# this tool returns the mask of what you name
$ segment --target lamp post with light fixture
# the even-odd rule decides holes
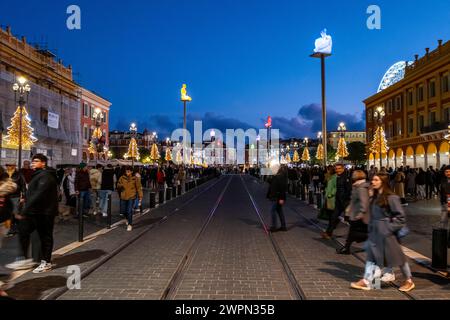
[[[375,110],[374,114],[374,118],[378,120],[378,135],[379,143],[380,171],[382,167],[382,162],[383,142],[383,128],[382,130],[383,119],[385,115],[385,112],[383,106],[379,105]]]
[[[15,95],[15,100],[17,104],[18,102],[19,108],[19,126],[18,149],[18,170],[20,171],[21,167],[22,157],[22,134],[23,110],[28,101],[29,93],[31,90],[31,88],[27,81],[24,77],[18,77],[18,83],[14,83],[13,88]],[[16,98],[18,94],[18,99]]]

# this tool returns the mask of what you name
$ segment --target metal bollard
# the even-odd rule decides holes
[[[83,242],[84,234],[84,223],[83,210],[83,206],[84,202],[81,196],[82,195],[78,195],[77,200],[78,211],[79,223],[79,231],[78,240],[79,242]]]
[[[149,202],[149,207],[151,208],[155,208],[156,206],[156,193],[154,192],[150,192],[149,197],[150,197]]]
[[[177,186],[177,195],[180,196],[182,195],[182,188],[181,184]]]
[[[301,189],[301,200],[304,201],[306,200],[306,196],[305,187],[302,183],[300,187]]]
[[[189,190],[189,186],[190,186],[189,182],[186,182],[185,185],[185,192],[188,192]]]
[[[172,188],[172,197],[173,199],[177,197],[177,189],[174,185]]]
[[[309,204],[312,205],[314,204],[314,193],[312,189],[309,189]]]
[[[159,197],[158,201],[159,199],[158,203],[160,204],[163,204],[164,202],[165,190],[159,190]]]
[[[298,183],[295,184],[296,190],[296,198],[300,198],[301,196],[301,185]]]
[[[108,201],[107,218],[107,229],[111,229],[112,221],[112,194],[108,194]]]
[[[316,193],[316,196],[317,208],[320,209],[322,208],[322,195],[319,191],[319,193]]]
[[[172,194],[172,188],[170,187],[169,186],[166,190],[166,201],[167,201],[171,200]]]
[[[432,268],[447,270],[447,251],[448,233],[447,229],[441,228],[434,228],[432,235]]]

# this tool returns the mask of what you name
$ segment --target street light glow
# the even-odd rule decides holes
[[[20,85],[24,85],[26,82],[27,80],[23,77],[21,76],[17,79],[20,84]]]

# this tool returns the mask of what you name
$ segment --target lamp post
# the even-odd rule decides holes
[[[257,143],[257,167],[259,167],[259,143],[261,138],[259,134],[256,139]]]
[[[213,151],[213,164],[215,167],[215,159],[216,161],[215,156],[216,158],[215,151],[215,146],[214,142],[215,140],[215,136],[216,134],[214,129],[213,128],[210,132],[210,138],[213,148],[212,153]]]
[[[18,83],[14,83],[13,88],[15,95],[15,101],[19,106],[19,133],[18,156],[18,170],[20,171],[21,167],[22,157],[22,127],[23,109],[28,101],[29,92],[31,91],[31,88],[27,81],[24,77],[18,77]]]
[[[95,125],[96,129],[91,139],[97,139],[96,148],[96,152],[97,156],[96,163],[98,163],[100,150],[103,148],[101,140],[103,134],[100,130],[101,122],[103,118],[103,112],[102,114],[100,107],[99,109],[98,107],[94,109],[93,117],[95,121]]]
[[[381,130],[383,122],[382,122],[385,115],[385,112],[383,106],[379,105],[375,110],[374,114],[374,118],[378,120],[379,141],[379,151],[380,169],[381,171],[382,165],[382,139],[383,139]]]
[[[135,123],[132,123],[130,127],[130,131],[132,135],[132,139],[136,140],[135,139],[137,134],[137,127]],[[127,156],[130,156],[132,161],[132,166],[134,169],[134,159],[135,155],[134,154],[130,154]],[[132,143],[131,141],[130,143]]]
[[[339,122],[338,130],[340,138],[341,139],[343,139],[345,143],[345,132],[347,131],[346,128],[345,123],[341,122],[340,124]],[[344,159],[344,155],[342,154],[338,155],[341,159],[342,157],[342,161]],[[339,148],[339,144],[338,142],[338,146]]]

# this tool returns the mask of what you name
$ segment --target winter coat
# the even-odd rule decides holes
[[[4,223],[3,222],[10,219],[13,208],[13,207],[12,203],[10,199],[10,195],[14,193],[16,191],[17,187],[16,183],[14,183],[12,179],[7,178],[7,179],[0,181],[0,223]]]
[[[413,173],[409,172],[406,176],[406,188],[409,190],[414,190],[416,184],[415,179],[416,181],[416,173],[412,172]]]
[[[348,216],[351,221],[355,221],[361,219],[362,219],[365,224],[367,224],[369,220],[369,195],[368,191],[370,184],[364,180],[361,180],[354,183],[353,185],[350,204],[348,208]]]
[[[273,201],[286,200],[286,196],[288,181],[287,176],[283,175],[278,175],[278,174],[273,177],[268,190],[267,194],[267,198]]]
[[[343,212],[348,205],[349,204],[352,190],[352,185],[349,177],[346,171],[340,175],[336,175],[336,199],[335,203]]]
[[[425,185],[426,179],[425,172],[421,171],[423,172],[419,172],[416,177],[416,181],[415,181],[417,185]]]
[[[400,198],[396,195],[390,195],[388,198],[389,208],[382,208],[377,203],[377,199],[373,199],[370,206],[369,235],[366,244],[367,261],[374,262],[381,268],[388,267],[396,267],[404,265],[406,258],[399,243],[395,233],[401,229],[406,223],[406,218],[402,205],[401,207]]]
[[[131,176],[129,177],[125,175],[124,175],[120,177],[120,178],[117,185],[117,191],[119,192],[121,201],[122,200],[128,200],[135,199],[138,194],[140,200],[141,198],[142,200],[143,196],[142,187],[140,179],[136,178],[135,176]]]
[[[58,184],[56,172],[53,168],[37,169],[32,176],[32,178],[27,190],[25,200],[25,204],[22,211],[24,215],[43,214],[43,215],[56,216],[58,213]]]
[[[90,181],[89,172],[88,172],[84,170],[80,170],[76,173],[75,182],[75,190],[78,191],[88,191],[90,188],[91,190],[91,185]]]
[[[405,198],[405,187],[404,189],[405,184],[404,183],[406,178],[403,172],[398,172],[395,177],[394,192],[401,198]]]
[[[93,190],[100,190],[101,186],[102,174],[100,170],[96,169],[91,169],[89,172],[89,177],[91,186]]]
[[[450,194],[450,179],[449,179],[446,177],[445,177],[441,179],[441,183],[440,192],[441,190],[440,198],[441,204],[447,204],[448,202],[447,198]]]
[[[113,169],[107,168],[102,171],[101,184],[101,190],[108,190],[113,191],[114,189],[114,179],[115,173]]]
[[[336,199],[335,200],[337,188],[336,187],[337,175],[333,174],[329,179],[325,190],[326,204],[326,208],[329,210],[333,210],[335,209],[335,205]]]
[[[429,170],[428,170],[425,175],[426,177],[426,184],[429,185],[434,185],[435,181],[435,175],[433,171]]]

